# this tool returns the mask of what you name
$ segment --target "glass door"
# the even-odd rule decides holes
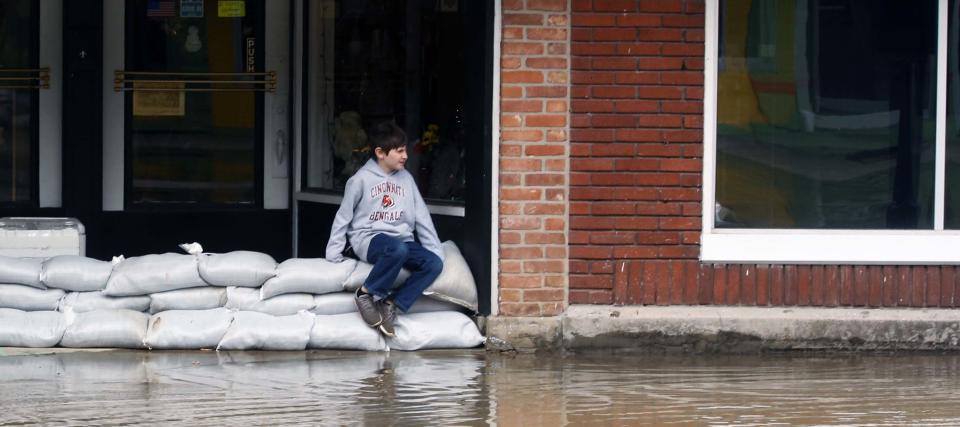
[[[37,166],[39,89],[45,86],[49,87],[49,70],[39,69],[39,2],[31,0],[1,0],[0,5],[0,206],[18,206],[35,204],[37,199]]]
[[[200,241],[208,251],[223,252],[241,249],[265,252],[280,260],[290,257],[289,164],[286,148],[288,131],[290,10],[288,1],[240,0],[104,0],[102,11],[102,131],[92,150],[103,158],[91,165],[99,170],[100,195],[89,202],[99,204],[92,216],[99,227],[89,254],[139,254],[167,252],[184,241]]]
[[[263,71],[263,0],[229,1],[183,1],[137,0],[126,3],[125,70],[118,74],[119,88],[125,92],[125,130],[126,150],[125,199],[127,208],[155,208],[163,206],[184,206],[214,208],[255,208],[262,205],[261,161],[263,138],[262,93],[275,89],[275,75]]]

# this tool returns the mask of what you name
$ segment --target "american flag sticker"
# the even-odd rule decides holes
[[[148,0],[146,15],[149,17],[176,17],[176,0]]]

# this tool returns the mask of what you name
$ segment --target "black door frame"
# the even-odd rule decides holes
[[[466,82],[482,82],[482,84],[466,84],[467,98],[482,100],[464,106],[464,126],[467,133],[473,132],[481,143],[467,145],[467,182],[465,192],[465,216],[432,215],[442,240],[454,240],[465,257],[477,283],[480,315],[491,314],[491,265],[492,261],[491,246],[493,227],[491,216],[492,200],[493,137],[492,133],[494,49],[494,2],[459,2],[460,7],[471,9],[465,15],[474,20],[473,24],[483,29],[483,36],[471,39],[473,45],[464,47],[466,52],[482,52],[482,55],[467,55],[467,69],[474,75],[465,77]],[[318,193],[296,193],[297,182],[302,182],[302,174],[294,173],[293,192],[294,215],[293,240],[296,246],[295,253],[301,257],[322,257],[333,216],[338,207],[337,203],[316,201]],[[300,148],[294,158],[295,169],[302,166],[304,142],[308,131],[308,110],[306,102],[310,82],[306,81],[308,61],[305,55],[309,50],[303,42],[301,63],[298,72],[301,77],[300,88],[296,91],[301,100],[301,110],[298,116],[300,140],[295,142]],[[308,0],[301,0],[304,6],[298,21],[301,34],[293,34],[294,39],[305,40],[310,28],[309,15],[306,8]],[[320,197],[337,200],[337,193],[326,192]],[[295,51],[291,57],[299,54]]]

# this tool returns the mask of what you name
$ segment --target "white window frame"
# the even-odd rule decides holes
[[[836,230],[814,229],[718,229],[714,227],[715,203],[717,88],[719,0],[707,0],[705,14],[705,63],[703,189],[701,250],[700,260],[706,262],[793,264],[850,264],[919,265],[960,264],[960,230],[944,230],[944,194],[946,138],[946,104],[948,0],[939,0],[938,12],[936,149],[934,200],[934,226],[932,230]]]

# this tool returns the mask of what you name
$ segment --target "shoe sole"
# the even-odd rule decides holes
[[[379,325],[379,329],[382,333],[388,337],[395,337],[395,333],[391,333],[385,330],[385,329],[382,325]],[[381,322],[382,324],[382,319]]]

